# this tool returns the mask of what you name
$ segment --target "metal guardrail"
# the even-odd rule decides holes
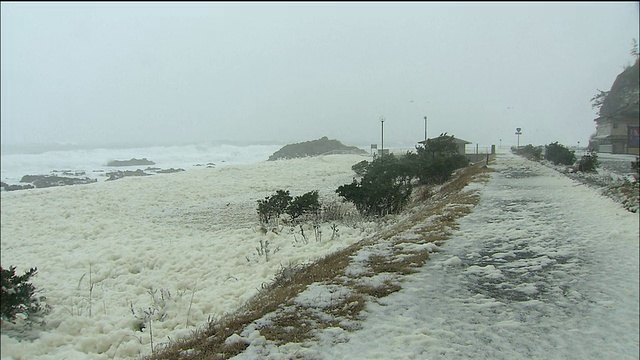
[[[469,155],[470,154],[491,154],[491,151],[492,145],[486,145],[480,146],[477,144],[467,144],[465,147],[465,154]]]
[[[320,155],[324,156],[325,155],[346,154],[361,155],[366,155],[361,152],[362,151],[352,150],[333,150],[328,152],[320,154]]]

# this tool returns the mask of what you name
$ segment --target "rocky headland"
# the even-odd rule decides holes
[[[269,161],[284,159],[300,158],[328,154],[348,153],[351,154],[362,154],[366,156],[367,152],[355,146],[347,146],[336,140],[330,140],[326,136],[316,140],[286,145],[277,151],[269,157]]]

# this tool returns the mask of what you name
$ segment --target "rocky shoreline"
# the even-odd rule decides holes
[[[62,171],[54,170],[52,175],[25,175],[18,181],[22,184],[9,184],[4,182],[0,182],[0,191],[10,191],[25,190],[37,188],[45,188],[61,186],[79,185],[86,184],[97,183],[99,179],[87,177],[85,171],[76,171],[66,170]],[[165,174],[185,171],[185,169],[179,168],[173,168],[165,169],[154,167],[147,167],[146,169],[126,170],[121,170],[105,172],[100,170],[94,172],[104,172],[102,176],[106,177],[105,181],[111,181],[133,176],[149,176],[157,174]]]
[[[97,183],[100,179],[93,177],[88,177],[86,171],[78,170],[53,170],[50,174],[24,175],[17,184],[11,184],[0,181],[0,191],[12,191],[63,186]],[[316,156],[325,154],[348,153],[367,154],[367,152],[354,146],[347,146],[336,140],[330,140],[326,136],[319,139],[285,146],[271,155],[268,160],[289,159]],[[186,171],[181,168],[175,168],[163,169],[159,167],[151,167],[155,162],[145,157],[141,158],[132,158],[128,160],[109,160],[104,167],[118,167],[122,168],[144,166],[148,166],[144,169],[140,168],[133,170],[124,169],[112,170],[93,170],[92,173],[105,180],[100,181],[112,181],[128,177],[137,177]],[[194,167],[216,168],[213,162],[193,164]]]

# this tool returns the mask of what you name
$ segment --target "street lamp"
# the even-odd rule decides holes
[[[383,159],[384,153],[384,122],[385,120],[383,116],[380,117],[381,125],[381,155]]]
[[[425,125],[424,126],[425,135],[424,136],[425,145],[426,147],[427,135],[427,116],[424,116]]]
[[[520,128],[516,128],[516,133],[515,133],[517,136],[517,149],[519,149],[519,138],[522,133],[521,131],[522,129]]]

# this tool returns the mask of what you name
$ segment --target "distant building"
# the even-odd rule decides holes
[[[600,152],[619,154],[639,154],[640,140],[639,132],[640,124],[640,59],[636,59],[635,65],[627,68],[617,76],[610,90],[606,95],[601,105],[598,118],[594,120],[596,124],[596,134],[594,138]]]
[[[596,134],[595,139],[597,142],[599,152],[618,154],[639,154],[640,142],[640,103],[637,101],[611,114],[600,117],[594,120],[596,123]]]
[[[460,139],[454,137],[454,143],[456,144],[457,148],[457,153],[460,154],[465,155],[466,151],[465,148],[467,144],[471,144],[471,142]],[[433,139],[426,139],[428,140],[419,141],[418,143],[423,145]]]

